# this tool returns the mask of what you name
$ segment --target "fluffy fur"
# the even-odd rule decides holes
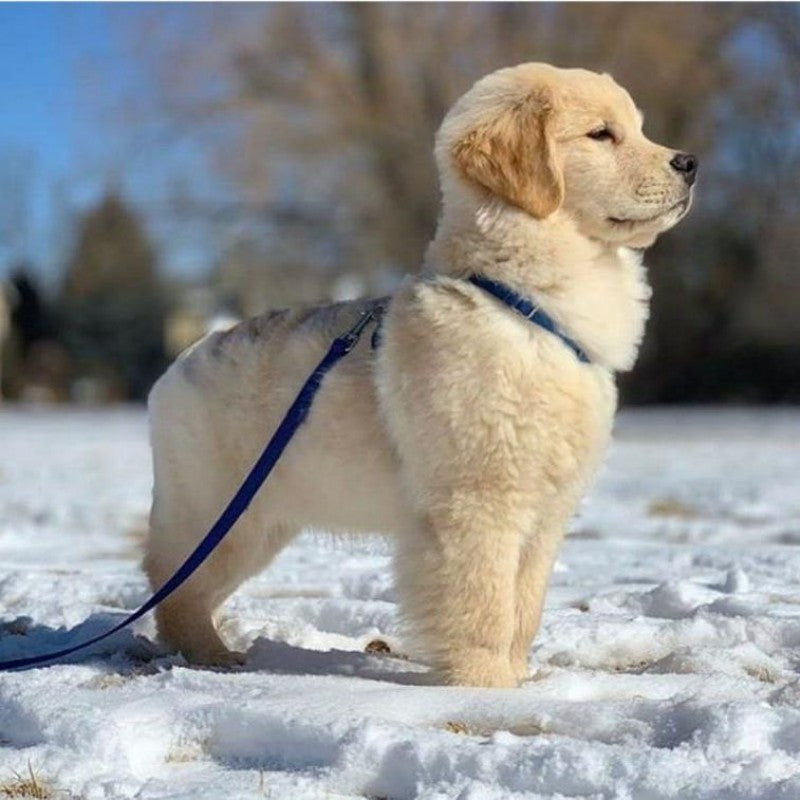
[[[606,76],[530,63],[496,72],[475,84],[450,110],[437,135],[436,149],[444,206],[436,236],[427,253],[424,278],[408,279],[391,298],[380,349],[372,351],[367,338],[326,378],[310,415],[247,513],[203,568],[156,612],[161,635],[193,661],[224,663],[237,660],[216,633],[213,612],[244,579],[262,570],[290,539],[305,527],[347,532],[380,531],[395,536],[397,590],[413,651],[428,661],[446,683],[494,687],[513,687],[528,674],[527,654],[539,624],[548,576],[568,521],[609,440],[616,400],[613,372],[632,367],[647,315],[648,288],[638,252],[687,212],[691,192],[684,175],[668,164],[675,152],[649,142],[641,132],[641,117],[627,93]],[[272,313],[206,338],[178,359],[152,391],[150,405],[155,484],[146,569],[154,588],[170,575],[216,518],[333,336],[349,327],[366,301],[320,308]],[[536,327],[461,278],[475,271],[497,279],[533,298],[591,355],[592,365],[581,364],[557,338]]]

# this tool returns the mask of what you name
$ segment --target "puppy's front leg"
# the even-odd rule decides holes
[[[521,538],[518,528],[494,510],[487,498],[466,492],[453,494],[442,505],[422,516],[414,532],[401,538],[397,558],[398,586],[401,603],[421,646],[445,681],[450,684],[489,687],[512,687],[517,685],[517,676],[512,667],[509,655],[515,631],[515,585]]]
[[[563,538],[563,526],[551,526],[535,533],[525,544],[522,550],[516,577],[516,615],[515,630],[511,651],[511,666],[518,680],[524,680],[528,675],[528,656],[531,645],[540,625],[545,595],[557,550]]]

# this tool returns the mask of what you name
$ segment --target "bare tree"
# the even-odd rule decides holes
[[[646,114],[646,130],[653,138],[700,154],[704,172],[696,208],[688,223],[662,241],[652,254],[655,307],[643,363],[628,391],[638,399],[685,396],[695,390],[685,377],[690,362],[733,359],[742,342],[768,347],[790,340],[796,330],[794,303],[800,281],[787,258],[796,244],[794,184],[800,172],[797,121],[800,104],[800,19],[794,6],[763,4],[419,4],[344,4],[258,6],[183,15],[192,24],[158,27],[138,53],[159,99],[151,109],[165,134],[190,138],[208,157],[208,166],[225,190],[213,200],[195,198],[181,206],[184,213],[223,222],[229,245],[246,231],[275,272],[356,272],[375,286],[385,274],[416,270],[434,226],[439,197],[431,152],[434,132],[449,104],[479,76],[498,67],[531,60],[610,71],[633,95]],[[275,246],[276,241],[292,242],[288,250]]]

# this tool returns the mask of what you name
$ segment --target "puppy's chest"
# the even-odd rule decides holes
[[[479,474],[485,480],[520,489],[550,485],[555,493],[566,484],[576,485],[591,474],[608,441],[616,397],[612,378],[608,370],[580,363],[572,351],[550,333],[508,314],[496,314],[491,307],[451,315],[440,313],[432,320],[415,305],[408,314],[397,314],[388,321],[385,350],[382,354],[383,399],[389,425],[398,441],[404,442],[413,430],[414,446],[427,452],[441,465],[437,474],[450,473],[460,464],[464,480]]]
[[[508,459],[519,466],[521,471],[546,472],[554,482],[584,476],[593,470],[608,444],[616,405],[616,390],[610,373],[603,368],[576,364],[572,353],[565,351],[560,343],[548,343],[554,346],[531,350],[527,358],[499,359],[495,369],[484,374],[485,380],[471,393],[477,398],[487,431],[487,446],[506,446]]]

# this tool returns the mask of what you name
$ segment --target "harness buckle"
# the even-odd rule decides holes
[[[366,327],[376,316],[374,307],[363,311],[360,317],[353,327],[340,337],[340,341],[342,341],[344,346],[344,352],[346,353],[353,349],[358,342],[362,333]]]

